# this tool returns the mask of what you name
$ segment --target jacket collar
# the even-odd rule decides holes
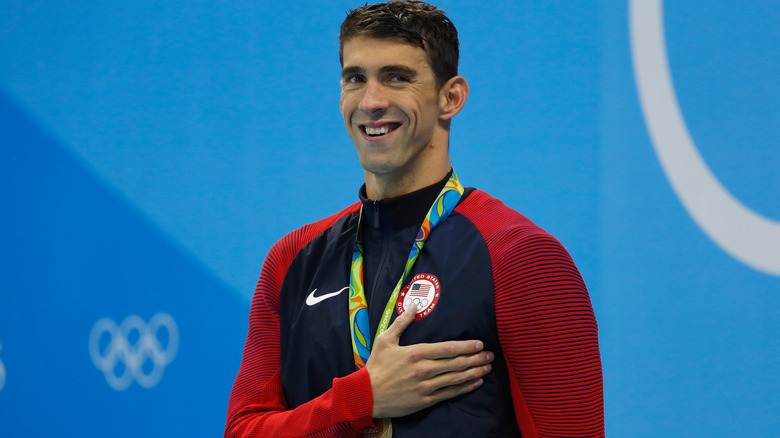
[[[402,228],[411,225],[421,223],[432,205],[452,174],[452,169],[441,181],[413,192],[395,197],[378,200],[371,200],[367,198],[365,184],[360,189],[359,196],[363,206],[363,220],[367,226],[374,228],[390,225],[394,229]]]

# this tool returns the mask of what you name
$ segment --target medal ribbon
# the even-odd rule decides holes
[[[403,273],[395,287],[387,303],[374,339],[387,329],[399,294],[405,281],[412,269],[426,241],[436,226],[443,221],[454,209],[464,192],[464,188],[453,171],[451,176],[429,210],[424,219],[410,251]],[[350,275],[349,317],[354,359],[357,369],[364,368],[370,354],[372,343],[369,331],[368,306],[363,283],[363,249],[361,236],[362,206],[361,207],[356,241],[352,259]]]

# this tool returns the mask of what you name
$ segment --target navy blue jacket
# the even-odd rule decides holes
[[[393,419],[394,437],[505,437],[520,436],[513,410],[508,376],[497,334],[490,256],[477,228],[462,215],[453,213],[434,230],[410,274],[410,280],[417,274],[431,274],[439,279],[440,295],[435,307],[429,314],[412,324],[401,337],[401,345],[452,340],[478,339],[484,341],[485,349],[496,354],[494,370],[484,378],[484,384],[477,390],[405,417]],[[309,291],[317,290],[319,295],[340,290],[349,285],[349,271],[358,225],[358,215],[349,215],[342,218],[304,247],[290,265],[280,294],[281,348],[281,374],[285,397],[292,408],[298,406],[330,390],[332,378],[345,376],[355,371],[348,320],[347,291],[309,307],[304,301]],[[361,193],[363,206],[364,280],[369,308],[369,318],[372,336],[376,332],[380,318],[391,292],[400,278],[415,236],[428,209],[444,185],[445,181],[410,194],[388,200],[370,201]]]
[[[432,233],[405,284],[419,286],[403,292],[425,301],[429,309],[402,334],[401,345],[478,338],[497,355],[483,385],[474,391],[393,421],[394,437],[512,437],[604,437],[602,379],[596,322],[585,285],[571,258],[558,241],[518,213],[480,190],[467,189],[458,206]],[[432,186],[400,197],[373,202],[365,199],[335,215],[289,233],[268,252],[253,300],[243,360],[231,394],[225,437],[285,436],[356,437],[371,423],[371,387],[367,370],[355,370],[347,315],[349,272],[357,232],[359,205],[363,205],[364,276],[372,334],[402,270],[421,221],[446,180]],[[440,293],[434,307],[431,290]]]

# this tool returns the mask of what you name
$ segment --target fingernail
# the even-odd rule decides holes
[[[477,351],[481,351],[484,347],[484,345],[482,341],[477,341],[476,343]]]
[[[495,357],[493,353],[491,352],[487,352],[486,358],[487,360],[492,362],[493,361]]]

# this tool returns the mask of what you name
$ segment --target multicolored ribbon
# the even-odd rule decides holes
[[[451,176],[439,194],[426,215],[409,254],[404,271],[388,300],[378,328],[374,338],[386,330],[389,325],[396,301],[404,283],[421,252],[422,248],[436,226],[447,218],[458,203],[464,192],[464,188],[453,171]],[[368,305],[365,293],[363,279],[363,249],[361,237],[362,209],[361,205],[356,242],[351,265],[350,278],[349,313],[349,321],[351,333],[354,359],[357,369],[363,368],[368,360],[371,351],[372,341],[370,334],[368,314]]]

